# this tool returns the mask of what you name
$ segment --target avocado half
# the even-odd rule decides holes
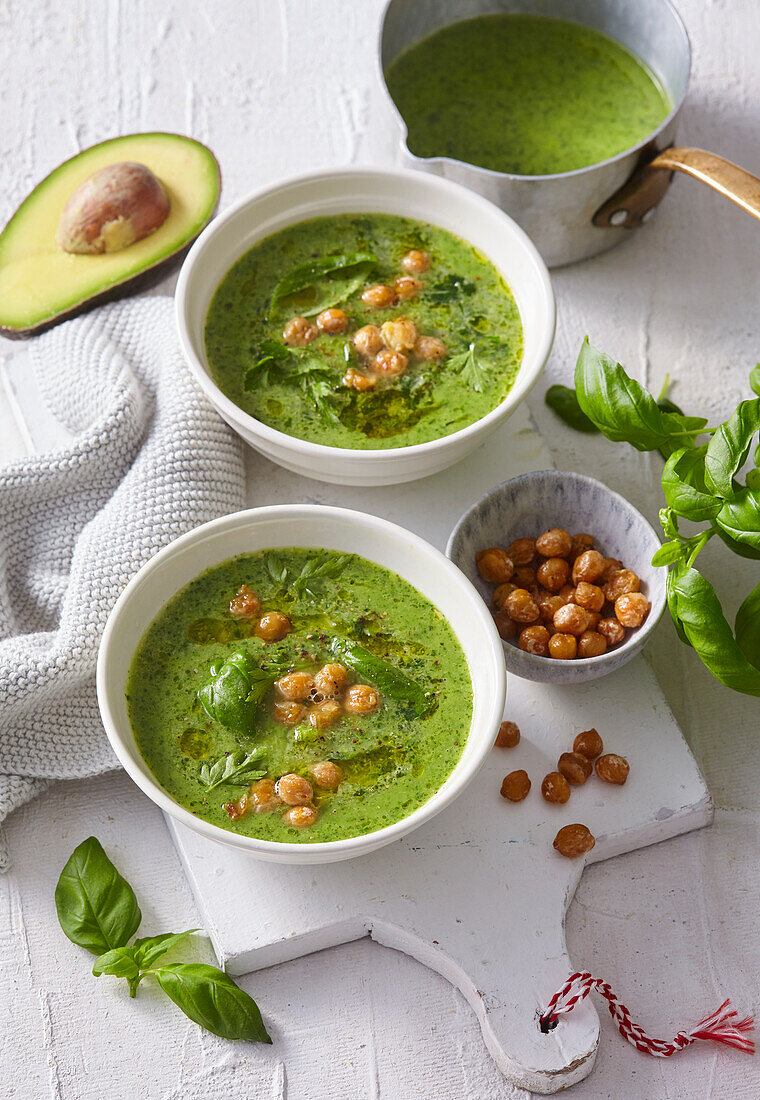
[[[217,207],[221,186],[219,165],[207,146],[179,134],[157,132],[122,136],[92,146],[60,165],[32,190],[0,234],[0,333],[10,338],[27,338],[107,301],[127,296],[158,282],[180,263],[192,243],[211,219]],[[117,252],[92,255],[64,252],[56,242],[56,232],[63,207],[79,185],[101,167],[128,160],[146,165],[162,183],[172,202],[168,216],[155,232]]]

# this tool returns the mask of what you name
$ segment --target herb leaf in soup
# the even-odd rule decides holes
[[[457,275],[449,274],[442,280],[431,287],[426,293],[427,299],[436,304],[443,304],[455,302],[459,302],[464,298],[470,297],[475,294],[476,287],[474,283]]]
[[[198,690],[198,698],[207,714],[225,727],[238,735],[249,736],[253,733],[257,706],[271,686],[276,676],[274,672],[262,670],[245,651],[239,650],[230,655],[220,666],[212,665],[210,669],[211,680]]]
[[[335,655],[343,659],[353,670],[376,686],[379,690],[397,701],[408,704],[418,718],[424,717],[434,709],[436,702],[435,693],[425,690],[415,681],[395,666],[370,652],[358,643],[352,640],[335,636],[330,640],[330,647]]]
[[[450,358],[450,365],[454,370],[458,370],[462,381],[472,389],[479,393],[483,392],[486,380],[485,375],[492,368],[477,354],[475,343],[470,343],[467,350]]]
[[[272,306],[278,305],[282,299],[298,296],[298,300],[293,302],[302,316],[311,316],[340,303],[353,294],[365,280],[376,263],[378,258],[369,253],[351,253],[326,256],[300,265],[285,276],[276,286],[272,298]]]
[[[249,753],[239,750],[222,756],[211,764],[205,763],[201,766],[199,773],[199,780],[203,786],[211,790],[221,785],[247,785],[266,775],[266,770],[253,766],[261,761],[262,751],[258,749]]]

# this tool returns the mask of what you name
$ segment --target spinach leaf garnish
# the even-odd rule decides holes
[[[452,369],[458,371],[463,382],[475,392],[482,393],[486,382],[486,375],[491,367],[478,356],[474,343],[470,343],[467,351],[448,357],[448,364]]]
[[[199,929],[139,938],[128,944],[141,922],[141,914],[134,892],[107,856],[97,838],[90,836],[78,846],[63,868],[55,892],[55,903],[60,925],[68,938],[97,956],[92,971],[95,976],[106,974],[126,979],[131,997],[136,997],[141,980],[151,975],[167,995],[189,1018],[205,1029],[224,1038],[271,1043],[257,1004],[221,970],[203,963],[172,963],[155,966],[169,951]]]
[[[221,756],[211,764],[205,763],[201,766],[198,778],[202,785],[210,791],[221,785],[249,785],[265,775],[266,771],[253,766],[261,760],[261,749],[256,749],[249,753],[242,750],[237,750]]]
[[[377,262],[377,257],[371,253],[357,252],[356,253],[338,254],[317,258],[299,266],[287,274],[276,286],[272,298],[272,305],[276,306],[282,299],[299,296],[298,309],[302,316],[311,316],[339,303],[354,294]]]
[[[366,679],[383,693],[394,700],[409,705],[416,717],[427,717],[436,707],[436,693],[424,689],[418,683],[395,666],[375,655],[355,641],[343,637],[333,636],[330,641],[330,647],[335,656],[339,657],[360,676]]]
[[[211,680],[197,691],[198,699],[208,715],[236,734],[246,736],[252,735],[255,724],[256,709],[277,676],[277,671],[263,669],[244,651],[236,650],[220,665],[211,665],[210,670]]]

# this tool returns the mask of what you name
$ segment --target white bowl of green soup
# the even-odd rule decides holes
[[[340,484],[392,484],[430,475],[463,458],[509,417],[537,380],[551,348],[556,314],[547,268],[528,238],[507,215],[483,198],[452,182],[409,172],[353,169],[324,172],[279,184],[238,203],[201,234],[182,268],[176,298],[178,330],[187,361],[206,396],[246,442],[279,464],[302,475]]]
[[[347,510],[296,505],[266,507],[233,514],[206,524],[173,542],[143,567],[120,596],[106,625],[98,659],[97,684],[102,720],[117,757],[138,786],[165,812],[204,836],[268,860],[293,863],[329,862],[364,854],[410,832],[448,805],[473,778],[491,747],[504,710],[505,672],[501,643],[490,616],[470,582],[442,554],[416,536],[382,519]]]

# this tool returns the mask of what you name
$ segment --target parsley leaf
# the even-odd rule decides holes
[[[202,765],[198,776],[199,780],[208,790],[212,790],[221,785],[248,785],[264,776],[267,772],[259,768],[253,768],[254,764],[260,761],[261,755],[261,749],[256,749],[249,753],[239,750],[221,756],[210,765],[206,763]]]
[[[471,343],[466,351],[449,357],[448,363],[450,367],[459,372],[463,382],[476,392],[482,393],[486,382],[486,374],[491,368],[477,356],[474,343]]]

